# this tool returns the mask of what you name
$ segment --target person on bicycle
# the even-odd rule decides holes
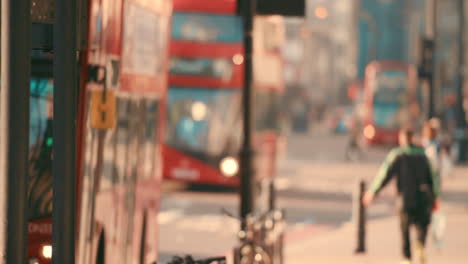
[[[400,146],[392,150],[381,167],[371,186],[369,191],[363,196],[363,203],[368,207],[373,201],[375,196],[389,183],[392,178],[396,178],[398,193],[398,200],[401,230],[404,261],[402,263],[407,264],[411,263],[410,226],[414,226],[418,234],[417,239],[416,254],[421,264],[425,263],[425,259],[424,248],[434,205],[439,194],[439,183],[438,174],[433,171],[430,163],[425,154],[424,148],[415,145],[413,131],[409,129],[402,129],[399,134],[399,142]]]

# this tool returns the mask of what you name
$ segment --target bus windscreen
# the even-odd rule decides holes
[[[374,92],[373,105],[373,121],[378,127],[390,129],[397,129],[406,123],[408,118],[408,87],[407,89],[408,77],[404,72],[393,71],[389,72],[382,72],[378,73],[373,85]]]
[[[167,133],[166,144],[182,152],[194,156],[200,160],[210,163],[215,162],[223,155],[229,153],[237,153],[240,145],[240,113],[240,93],[238,90],[224,89],[212,89],[190,88],[171,87],[169,91],[167,113]]]

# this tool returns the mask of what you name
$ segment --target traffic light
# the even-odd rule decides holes
[[[422,47],[420,56],[421,58],[419,70],[419,76],[420,78],[424,78],[431,79],[433,75],[434,60],[434,56],[435,48],[434,41],[429,39],[423,39],[421,43]]]
[[[301,17],[305,16],[305,0],[290,0],[286,1],[282,0],[257,0],[257,14],[275,14],[287,16],[301,16]]]
[[[287,16],[297,16],[301,17],[305,16],[305,0],[287,0],[289,1],[281,0],[256,0],[257,3],[256,8],[256,14],[263,15],[274,15],[272,14]],[[246,0],[237,0],[241,2]],[[240,2],[239,7],[243,5]],[[241,11],[238,13],[242,13]]]

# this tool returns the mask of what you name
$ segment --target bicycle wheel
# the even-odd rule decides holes
[[[256,247],[254,252],[255,252],[253,259],[254,261],[251,263],[258,264],[271,264],[271,258],[269,254],[261,247]]]

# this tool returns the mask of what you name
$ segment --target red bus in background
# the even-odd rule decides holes
[[[164,164],[163,174],[165,179],[194,183],[234,186],[238,185],[238,158],[241,142],[242,114],[241,95],[243,86],[244,70],[243,35],[241,18],[234,15],[236,8],[235,1],[193,1],[175,0],[174,7],[172,33],[167,114],[166,137],[163,153]],[[278,111],[279,97],[283,91],[281,46],[283,30],[281,18],[274,16],[260,16],[255,19],[254,56],[254,106],[256,131],[253,136],[257,157],[257,174],[259,178],[271,178],[274,174],[278,125]]]
[[[171,0],[90,0],[89,13],[87,46],[82,53],[80,81],[79,113],[77,131],[77,220],[76,263],[84,264],[137,263],[152,263],[158,259],[158,223],[157,219],[162,175],[161,145],[164,126],[164,110],[167,82],[169,28],[172,5]],[[28,191],[30,221],[28,228],[28,256],[30,264],[50,264],[52,256],[52,155],[53,138],[52,133],[52,118],[53,74],[35,74],[33,69],[31,85],[30,155],[29,169],[30,175]],[[53,55],[34,52],[32,69],[36,67],[34,58],[47,59],[52,63]]]
[[[404,62],[396,61],[376,61],[371,63],[366,67],[366,71],[364,83],[364,111],[363,134],[367,143],[372,144],[398,144],[398,132],[401,127],[408,126],[413,126],[420,121],[421,116],[418,99],[417,84],[417,71],[414,66]]]

